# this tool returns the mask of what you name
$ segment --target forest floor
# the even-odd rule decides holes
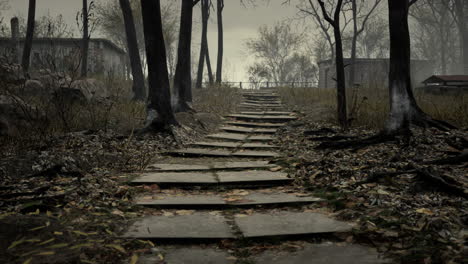
[[[289,172],[295,176],[296,184],[304,187],[314,194],[328,199],[329,206],[339,219],[356,222],[358,225],[351,240],[377,247],[379,251],[395,259],[396,263],[466,263],[468,259],[467,237],[468,209],[468,166],[466,156],[468,144],[468,135],[466,130],[456,130],[445,132],[432,129],[413,128],[413,136],[410,142],[400,139],[390,142],[359,148],[346,148],[338,150],[323,148],[325,142],[367,138],[379,132],[358,127],[343,134],[338,127],[323,121],[323,109],[317,108],[302,112],[302,118],[280,131],[277,142],[286,158],[279,161],[284,166],[289,167]],[[444,158],[458,156],[463,154],[465,159],[457,162],[444,162]]]
[[[460,155],[466,151],[468,139],[466,130],[445,131],[413,129],[414,136],[410,142],[397,141],[356,149],[334,150],[316,149],[322,142],[342,136],[363,138],[377,131],[356,128],[345,134],[332,125],[321,120],[320,108],[298,111],[300,119],[279,130],[275,144],[280,146],[282,157],[275,160],[295,178],[295,184],[290,191],[310,192],[329,201],[323,205],[338,218],[359,224],[352,235],[344,238],[348,242],[356,242],[373,246],[399,263],[468,263],[467,239],[468,205],[466,200],[468,185],[467,162],[439,165],[432,161],[451,156]],[[200,122],[186,121],[186,125],[196,129],[181,129],[177,134],[177,140],[170,134],[138,136],[108,132],[92,131],[73,133],[39,142],[22,142],[21,147],[4,142],[0,157],[0,258],[3,263],[135,263],[138,255],[156,248],[158,243],[145,240],[125,240],[118,237],[131,220],[144,214],[144,209],[134,205],[133,198],[144,192],[171,192],[171,190],[162,191],[158,185],[128,186],[128,175],[141,171],[154,160],[160,158],[159,153],[200,137],[215,128],[219,120],[207,113]],[[294,242],[282,246],[297,247]],[[184,214],[189,212],[181,210],[175,214]],[[172,214],[161,209],[160,214]],[[190,120],[190,115],[180,118]],[[234,243],[224,247],[236,247]],[[440,177],[427,177],[434,174]]]

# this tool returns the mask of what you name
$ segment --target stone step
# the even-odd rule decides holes
[[[263,151],[234,151],[220,150],[216,150],[197,148],[188,148],[166,152],[167,154],[181,156],[194,156],[217,157],[236,157],[257,158],[271,158],[280,156],[277,152]]]
[[[132,184],[150,184],[173,185],[183,186],[190,185],[215,185],[219,184],[228,185],[243,185],[247,184],[254,185],[273,185],[292,182],[292,179],[288,177],[286,173],[280,172],[275,172],[260,170],[251,170],[249,171],[220,171],[198,172],[167,172],[143,173],[131,181]]]
[[[191,144],[193,146],[205,147],[220,148],[227,148],[248,149],[273,149],[278,147],[276,146],[263,143],[246,143],[226,142],[196,142]]]
[[[302,249],[294,252],[288,251],[268,250],[252,257],[252,263],[261,264],[269,264],[273,263],[278,264],[307,264],[311,263],[316,264],[374,264],[393,263],[389,260],[385,260],[381,255],[380,257],[376,249],[359,245],[347,244],[336,244],[328,242],[330,243],[314,244],[306,243]]]
[[[223,195],[221,194],[203,194],[189,195],[179,194],[175,195],[165,194],[156,194],[152,196],[143,196],[136,200],[136,205],[153,206],[164,208],[204,208],[219,207],[223,208],[252,206],[263,205],[294,205],[318,202],[323,201],[322,199],[310,196],[298,196],[293,194],[278,192],[268,192],[239,190],[239,192],[231,192]],[[242,195],[236,195],[236,193],[240,194]]]
[[[140,257],[137,263],[140,264],[155,264],[159,263],[178,264],[235,264],[237,258],[233,257],[226,251],[221,250],[217,249],[205,248],[196,248],[192,247],[190,248],[177,248],[165,249],[160,252],[164,257],[162,261],[160,254],[150,255],[144,255]]]
[[[230,114],[232,115],[228,115],[228,117],[233,118],[240,120],[252,120],[259,121],[278,122],[284,122],[288,121],[295,120],[298,118],[293,116],[280,115],[282,116],[264,115],[252,115],[234,114]]]
[[[252,135],[236,133],[219,133],[215,134],[212,134],[207,136],[207,138],[215,139],[228,140],[233,141],[250,142],[257,141],[264,142],[268,142],[273,140],[275,139],[271,136],[263,135]]]
[[[232,228],[225,217],[218,212],[195,212],[188,214],[184,211],[184,215],[158,216],[148,216],[140,219],[130,226],[128,230],[123,236],[125,238],[148,239],[153,239],[160,240],[164,239],[185,241],[196,240],[208,240],[231,239],[237,238]],[[251,215],[234,215],[234,224],[238,227],[242,237],[247,238],[262,238],[305,235],[326,234],[350,232],[352,228],[348,223],[338,221],[318,213],[312,213],[280,211],[280,212],[271,211],[266,213],[255,213]]]
[[[226,124],[236,126],[248,127],[263,128],[277,128],[282,127],[286,125],[285,123],[266,123],[254,122],[236,121],[227,121]]]
[[[135,222],[124,235],[125,238],[148,239],[152,239],[189,240],[202,240],[223,239],[236,238],[232,230],[224,216],[215,214],[211,214],[204,212],[196,212],[191,215],[157,216],[147,216]]]
[[[269,107],[283,107],[282,103],[279,101],[269,102],[251,101],[248,100],[241,103],[240,106],[246,106]]]
[[[279,111],[245,111],[240,113],[240,114],[247,115],[270,115],[277,116],[275,115],[284,116],[291,116],[295,114],[293,112]]]
[[[222,130],[230,132],[245,133],[252,133],[269,134],[273,134],[277,132],[277,129],[271,128],[249,128],[237,126],[225,126],[221,127],[221,131]]]
[[[388,259],[384,259],[374,248],[353,244],[325,242],[326,243],[315,244],[307,243],[301,244],[301,248],[294,250],[271,249],[257,253],[251,252],[250,256],[245,258],[232,256],[228,251],[216,248],[196,247],[190,247],[161,249],[159,253],[163,254],[165,263],[176,264],[231,264],[238,263],[277,264],[378,264],[393,263]],[[139,264],[152,264],[161,262],[161,257],[155,254],[153,255],[144,255],[139,258]]]
[[[259,238],[272,237],[295,236],[299,236],[317,234],[332,233],[349,232],[353,229],[350,224],[332,219],[323,214],[311,212],[297,212],[279,211],[281,212],[261,213],[255,213],[249,216],[235,216],[235,223],[237,224],[244,238]]]
[[[269,161],[247,161],[245,162],[205,162],[202,164],[171,164],[167,163],[161,164],[152,164],[148,166],[147,170],[162,172],[193,171],[202,171],[225,170],[232,170],[255,169],[266,169],[271,168],[277,165],[267,163]]]

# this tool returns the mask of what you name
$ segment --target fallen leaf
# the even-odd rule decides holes
[[[138,255],[134,254],[135,255],[132,255],[130,262],[130,264],[136,264],[137,263],[139,258]]]
[[[421,209],[417,209],[416,212],[422,214],[429,215],[431,216],[435,214],[430,210],[426,208],[419,208]]]
[[[108,247],[113,248],[124,254],[126,254],[126,250],[121,246],[116,244],[109,244],[105,246]]]
[[[178,210],[177,209],[176,214],[181,215],[191,215],[196,211],[194,210]]]

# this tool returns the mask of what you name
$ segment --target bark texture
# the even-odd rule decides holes
[[[125,26],[126,33],[127,45],[132,73],[133,79],[133,91],[134,95],[133,99],[136,100],[142,101],[146,100],[146,94],[145,81],[139,51],[135,25],[134,18],[129,0],[119,0],[123,15]]]
[[[197,77],[196,84],[196,88],[201,89],[202,87],[203,78],[204,70],[204,65],[208,48],[207,37],[207,31],[209,15],[210,0],[201,0],[201,6],[202,26],[202,30],[201,43],[199,60],[198,65]]]
[[[81,68],[81,77],[87,77],[88,69],[88,65],[89,43],[89,26],[88,5],[88,0],[83,0],[82,14],[83,22],[83,26],[82,47],[81,57],[82,55]]]
[[[347,116],[346,87],[345,72],[344,66],[343,51],[340,24],[340,16],[343,0],[338,0],[334,14],[333,19],[329,16],[325,8],[325,4],[322,0],[318,0],[319,3],[322,10],[322,13],[325,19],[333,28],[335,40],[335,59],[336,71],[337,93],[337,118],[340,125],[343,129],[348,129],[349,124]]]
[[[217,58],[216,79],[216,83],[220,84],[222,81],[222,70],[223,62],[224,40],[223,19],[224,0],[217,0],[217,13],[218,35],[218,54]]]
[[[35,22],[36,2],[36,0],[29,0],[28,15],[27,28],[26,37],[23,50],[22,61],[21,65],[24,73],[28,73],[30,64],[30,57],[32,46],[33,39],[34,35]]]
[[[170,87],[168,73],[166,52],[162,26],[160,0],[141,0],[143,22],[148,68],[149,90],[149,94],[147,110],[147,129],[156,130],[167,130],[169,125],[176,125],[178,124],[173,113],[171,105]]]
[[[191,66],[191,47],[192,35],[193,13],[193,7],[196,2],[182,0],[181,14],[180,21],[179,39],[177,61],[174,79],[174,110],[177,112],[182,112],[191,110],[190,104],[192,101],[192,89]]]

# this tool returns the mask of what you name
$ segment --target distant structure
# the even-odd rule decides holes
[[[31,70],[39,70],[46,69],[58,72],[67,72],[79,70],[81,53],[80,47],[82,38],[34,38],[31,54]],[[127,70],[128,61],[126,52],[110,41],[105,39],[95,38],[90,39],[88,62],[88,70],[90,74],[120,76],[118,77],[127,78]],[[11,21],[11,38],[0,38],[0,56],[7,59],[11,62],[16,63],[20,62],[23,51],[24,38],[19,38],[19,33],[18,20],[14,17]]]
[[[468,92],[468,75],[433,75],[428,78],[422,82],[425,86],[421,88],[428,92],[435,93],[453,94],[466,93]]]
[[[364,59],[360,58],[355,60],[355,84],[365,87],[377,88],[388,89],[389,59]],[[336,78],[334,61],[328,60],[318,62],[319,70],[319,88],[336,88]],[[412,60],[411,62],[413,87],[421,86],[422,81],[426,79],[428,76],[433,74],[434,69],[431,61],[425,60]],[[344,59],[346,79],[348,83],[350,69],[351,59]]]

